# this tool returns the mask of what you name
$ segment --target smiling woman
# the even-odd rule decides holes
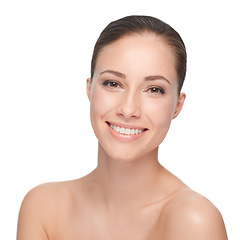
[[[186,240],[190,239],[207,240],[227,240],[227,235],[221,215],[214,205],[205,198],[192,190],[180,180],[161,165],[158,160],[158,148],[164,139],[168,131],[172,120],[178,116],[183,106],[186,95],[181,90],[186,72],[186,52],[184,44],[178,33],[167,24],[155,18],[146,16],[129,16],[111,23],[104,29],[96,43],[93,54],[91,70],[91,78],[87,78],[87,93],[90,103],[91,122],[98,141],[98,167],[85,177],[71,181],[59,183],[50,183],[36,187],[28,193],[23,202],[20,212],[18,230],[18,240],[39,239],[56,239],[60,240],[69,239],[90,239],[173,240]]]

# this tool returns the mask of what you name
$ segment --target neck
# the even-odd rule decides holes
[[[151,152],[139,159],[132,160],[127,162],[111,159],[104,150],[101,145],[99,145],[98,162],[98,166],[91,174],[94,180],[94,183],[92,187],[95,197],[105,205],[107,209],[112,209],[127,208],[135,206],[140,206],[146,204],[151,200],[159,197],[159,185],[162,179],[160,172],[162,172],[163,168],[158,162],[158,147]]]

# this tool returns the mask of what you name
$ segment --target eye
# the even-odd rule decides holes
[[[157,94],[155,95],[159,94],[164,95],[165,94],[165,90],[163,88],[157,87],[152,87],[148,89],[147,88],[147,93],[152,94]]]
[[[120,88],[121,87],[120,84],[115,81],[114,81],[106,80],[108,81],[104,81],[102,85],[105,86],[112,88]]]

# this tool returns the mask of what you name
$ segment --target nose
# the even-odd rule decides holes
[[[141,114],[140,101],[140,100],[136,93],[131,93],[130,92],[123,94],[123,95],[117,108],[117,115],[120,116],[121,116],[127,119],[134,118],[139,118]]]

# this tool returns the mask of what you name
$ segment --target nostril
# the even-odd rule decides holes
[[[135,113],[124,111],[117,113],[117,115],[123,117],[127,119],[132,118],[139,118],[140,116],[140,114],[136,112]]]
[[[130,118],[135,118],[135,119],[140,117],[141,113],[141,108],[140,110],[139,102],[132,98],[126,96],[126,98],[124,98],[117,108],[117,115],[121,116],[127,119]]]

